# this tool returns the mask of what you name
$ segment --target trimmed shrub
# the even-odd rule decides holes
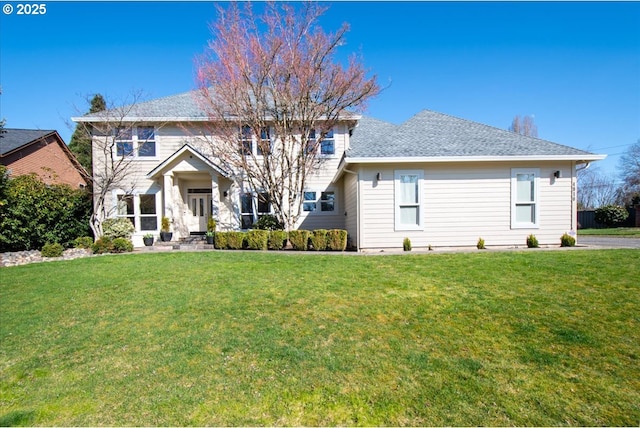
[[[246,233],[246,245],[248,249],[255,250],[268,250],[268,244],[269,232],[266,230],[251,230]]]
[[[335,229],[327,231],[327,249],[331,251],[345,251],[347,244],[347,240],[348,234],[346,230]]]
[[[260,217],[257,222],[253,224],[253,229],[266,230],[281,230],[285,227],[281,224],[275,216],[267,214]]]
[[[281,250],[285,248],[287,239],[287,233],[282,230],[273,230],[269,232],[268,243],[268,250]]]
[[[112,239],[123,238],[130,239],[135,229],[133,225],[129,219],[122,217],[117,218],[109,218],[103,221],[102,225],[103,231],[103,235]]]
[[[86,236],[84,237],[79,237],[74,240],[73,243],[74,248],[90,249],[94,241],[91,237]]]
[[[406,251],[411,251],[412,249],[412,247],[410,239],[407,237],[405,237],[403,241],[403,250]]]
[[[231,232],[227,232],[227,249],[240,250],[244,248],[246,234],[243,232],[233,231],[229,231]]]
[[[216,232],[214,236],[214,248],[219,249],[227,249],[228,245],[228,232]]]
[[[576,245],[576,241],[575,238],[566,233],[561,236],[561,247],[572,247]]]
[[[116,253],[132,252],[133,250],[133,245],[131,241],[131,240],[124,238],[115,238],[112,242],[112,247],[111,252]]]
[[[537,238],[532,234],[527,237],[526,242],[528,248],[538,248],[539,246],[539,244]]]
[[[318,251],[322,251],[326,250],[327,246],[327,230],[323,229],[314,230],[310,236],[310,240],[311,244],[313,250]]]
[[[112,252],[113,246],[113,240],[107,236],[103,236],[103,237],[99,239],[92,244],[91,249],[94,254],[101,254],[108,253]]]
[[[621,206],[615,205],[608,205],[599,208],[595,210],[595,221],[608,227],[613,227],[623,222],[628,218],[629,214],[626,208]]]
[[[308,248],[308,243],[312,232],[305,230],[294,230],[289,232],[289,240],[294,250],[302,251],[306,251]]]
[[[482,249],[486,249],[485,243],[484,239],[480,237],[478,240],[477,245],[476,244],[477,249],[482,250]]]
[[[47,243],[42,247],[41,252],[42,257],[59,257],[63,256],[64,248],[61,244],[57,243]]]

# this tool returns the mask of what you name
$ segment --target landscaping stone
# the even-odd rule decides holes
[[[59,260],[69,260],[93,255],[89,249],[69,249],[64,251],[62,256],[52,258],[42,257],[41,252],[36,250],[14,252],[0,253],[0,267],[15,266],[38,262],[43,262]]]

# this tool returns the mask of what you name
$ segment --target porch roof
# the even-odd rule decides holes
[[[147,174],[147,177],[151,178],[155,178],[163,173],[164,170],[174,161],[184,154],[189,153],[197,158],[218,174],[226,178],[230,178],[231,174],[221,167],[212,162],[211,160],[189,144],[184,144],[183,146],[162,162]]]

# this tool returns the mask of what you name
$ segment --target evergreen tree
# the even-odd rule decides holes
[[[88,128],[84,123],[79,123],[72,135],[69,147],[80,163],[83,166],[90,176],[92,176],[92,151],[91,144],[92,138]],[[106,102],[102,95],[96,93],[90,102],[90,108],[88,113],[95,113],[106,110]]]

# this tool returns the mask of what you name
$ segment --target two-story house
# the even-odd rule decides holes
[[[540,139],[529,137],[435,112],[424,110],[399,126],[370,118],[350,115],[336,125],[321,143],[322,168],[307,179],[307,186],[300,199],[302,214],[296,226],[305,230],[339,228],[348,230],[350,244],[360,250],[401,248],[404,237],[410,238],[414,247],[473,246],[481,236],[488,245],[523,246],[529,234],[535,234],[541,244],[558,244],[562,233],[576,233],[576,167],[605,157]],[[238,173],[224,168],[215,156],[215,147],[204,142],[215,141],[215,136],[207,135],[209,118],[198,106],[191,92],[138,104],[129,110],[118,122],[133,125],[116,134],[116,149],[109,156],[126,159],[131,165],[128,175],[111,190],[106,202],[109,216],[128,217],[135,226],[134,245],[142,245],[142,236],[147,233],[158,234],[161,216],[171,217],[174,239],[204,232],[209,215],[217,219],[219,231],[248,229],[259,216],[271,212],[270,204],[260,194],[260,189],[251,189]],[[77,122],[97,125],[109,120],[110,114],[96,113],[72,119]],[[239,131],[239,144],[246,150],[259,150],[256,139]],[[94,137],[94,171],[98,171],[105,155],[99,148],[102,136]]]

